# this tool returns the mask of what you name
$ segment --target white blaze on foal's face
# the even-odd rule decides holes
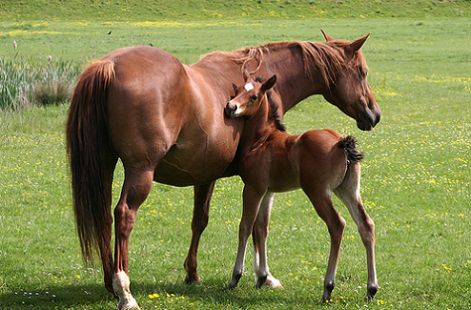
[[[247,106],[252,102],[251,98],[256,98],[255,93],[255,87],[253,83],[251,82],[247,82],[237,95],[229,103],[229,104],[233,110],[234,109],[232,113],[232,117],[237,117],[246,116],[247,114]]]

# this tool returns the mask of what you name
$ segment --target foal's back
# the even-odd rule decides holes
[[[264,184],[270,192],[280,192],[292,190],[306,185],[333,190],[341,184],[347,168],[345,150],[338,145],[342,135],[331,129],[323,129],[321,130],[311,130],[299,135],[291,135],[278,130],[273,130],[263,144],[253,146],[252,150],[245,155],[242,161],[243,178],[245,182]]]
[[[296,155],[299,166],[299,174],[300,186],[304,187],[309,184],[310,187],[315,186],[332,191],[342,183],[347,169],[347,160],[345,151],[339,143],[342,137],[338,132],[330,129],[323,129],[319,130],[311,130],[306,132],[300,136],[292,152]]]

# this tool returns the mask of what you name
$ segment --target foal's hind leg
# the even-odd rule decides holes
[[[345,178],[345,179],[339,188],[335,190],[335,194],[344,202],[356,224],[366,250],[367,258],[368,277],[367,292],[367,299],[369,300],[373,299],[378,289],[378,285],[376,276],[375,253],[375,228],[373,220],[372,220],[364,209],[360,195],[360,165],[358,164],[350,167]]]
[[[274,193],[267,192],[263,198],[253,230],[252,234],[254,246],[254,269],[257,280],[256,286],[259,287],[266,285],[272,288],[282,288],[280,281],[272,276],[269,270],[267,258],[266,242],[269,231],[269,226],[274,197]]]
[[[154,170],[129,170],[125,168],[125,180],[119,201],[115,209],[115,264],[114,269],[115,273],[113,281],[113,288],[115,293],[119,299],[118,309],[125,309],[138,308],[137,302],[133,297],[130,290],[130,282],[128,274],[128,243],[131,231],[136,218],[138,208],[144,201],[147,197],[151,189],[152,185]]]
[[[192,237],[189,251],[185,260],[184,265],[187,275],[184,282],[188,284],[196,283],[200,283],[200,278],[197,272],[197,256],[199,241],[202,234],[208,223],[210,202],[214,187],[216,181],[213,181],[207,184],[194,187],[194,205],[192,223]]]
[[[316,211],[326,224],[330,235],[331,243],[330,251],[327,270],[324,281],[324,291],[322,297],[322,301],[323,303],[331,298],[331,293],[335,286],[335,279],[342,236],[346,223],[345,221],[333,206],[331,198],[326,192],[324,188],[320,190],[308,190],[303,187],[303,189],[306,193],[315,207]]]

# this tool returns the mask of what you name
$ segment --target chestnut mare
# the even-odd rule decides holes
[[[366,63],[360,49],[366,40],[366,36],[351,42],[333,39],[325,33],[326,43],[298,42],[269,43],[262,46],[229,52],[216,52],[208,54],[198,62],[190,66],[181,63],[177,58],[158,48],[144,47],[124,48],[116,50],[88,66],[79,78],[72,98],[67,125],[67,149],[70,159],[75,217],[84,261],[92,261],[94,250],[98,249],[103,266],[105,287],[119,298],[118,308],[124,309],[138,306],[130,291],[128,272],[128,242],[138,209],[148,195],[154,181],[176,186],[195,185],[195,199],[192,241],[185,264],[188,283],[198,281],[196,258],[199,238],[207,224],[209,203],[216,178],[237,174],[237,165],[233,164],[243,126],[243,120],[224,118],[225,103],[234,93],[233,84],[243,84],[242,67],[259,71],[262,75],[277,74],[280,83],[272,90],[274,99],[283,113],[308,96],[319,93],[355,120],[360,129],[369,130],[379,122],[380,111],[366,80]],[[111,209],[111,194],[113,174],[118,158],[123,162],[125,177],[120,198],[114,210],[115,244],[114,262],[110,248],[113,220]]]
[[[243,273],[247,240],[252,230],[261,236],[259,247],[259,257],[255,259],[255,273],[257,277],[257,288],[264,284],[269,274],[266,255],[266,244],[271,206],[261,202],[271,200],[273,193],[288,191],[301,188],[309,198],[318,214],[327,225],[331,240],[330,254],[324,283],[323,302],[330,300],[335,283],[335,278],[342,235],[345,225],[345,221],[334,207],[331,198],[333,192],[344,202],[357,225],[366,250],[368,273],[367,298],[372,300],[378,288],[376,276],[374,248],[374,224],[364,209],[360,195],[360,161],[363,155],[355,149],[355,139],[350,136],[342,138],[339,133],[329,129],[308,131],[300,135],[288,135],[280,121],[276,104],[268,100],[267,93],[276,83],[276,74],[263,83],[246,75],[244,87],[237,96],[228,102],[225,109],[226,115],[232,118],[239,117],[248,118],[240,142],[239,173],[245,185],[243,192],[243,213],[239,228],[239,244],[236,261],[228,288],[236,287]],[[253,228],[257,218],[262,219],[258,227]]]

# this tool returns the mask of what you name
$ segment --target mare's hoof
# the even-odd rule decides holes
[[[131,299],[128,299],[120,302],[118,305],[117,309],[120,310],[132,310],[130,309],[138,310],[140,309],[135,299],[131,297]]]
[[[201,280],[199,276],[197,275],[192,276],[188,275],[187,275],[184,282],[189,285],[194,285],[201,284]]]

